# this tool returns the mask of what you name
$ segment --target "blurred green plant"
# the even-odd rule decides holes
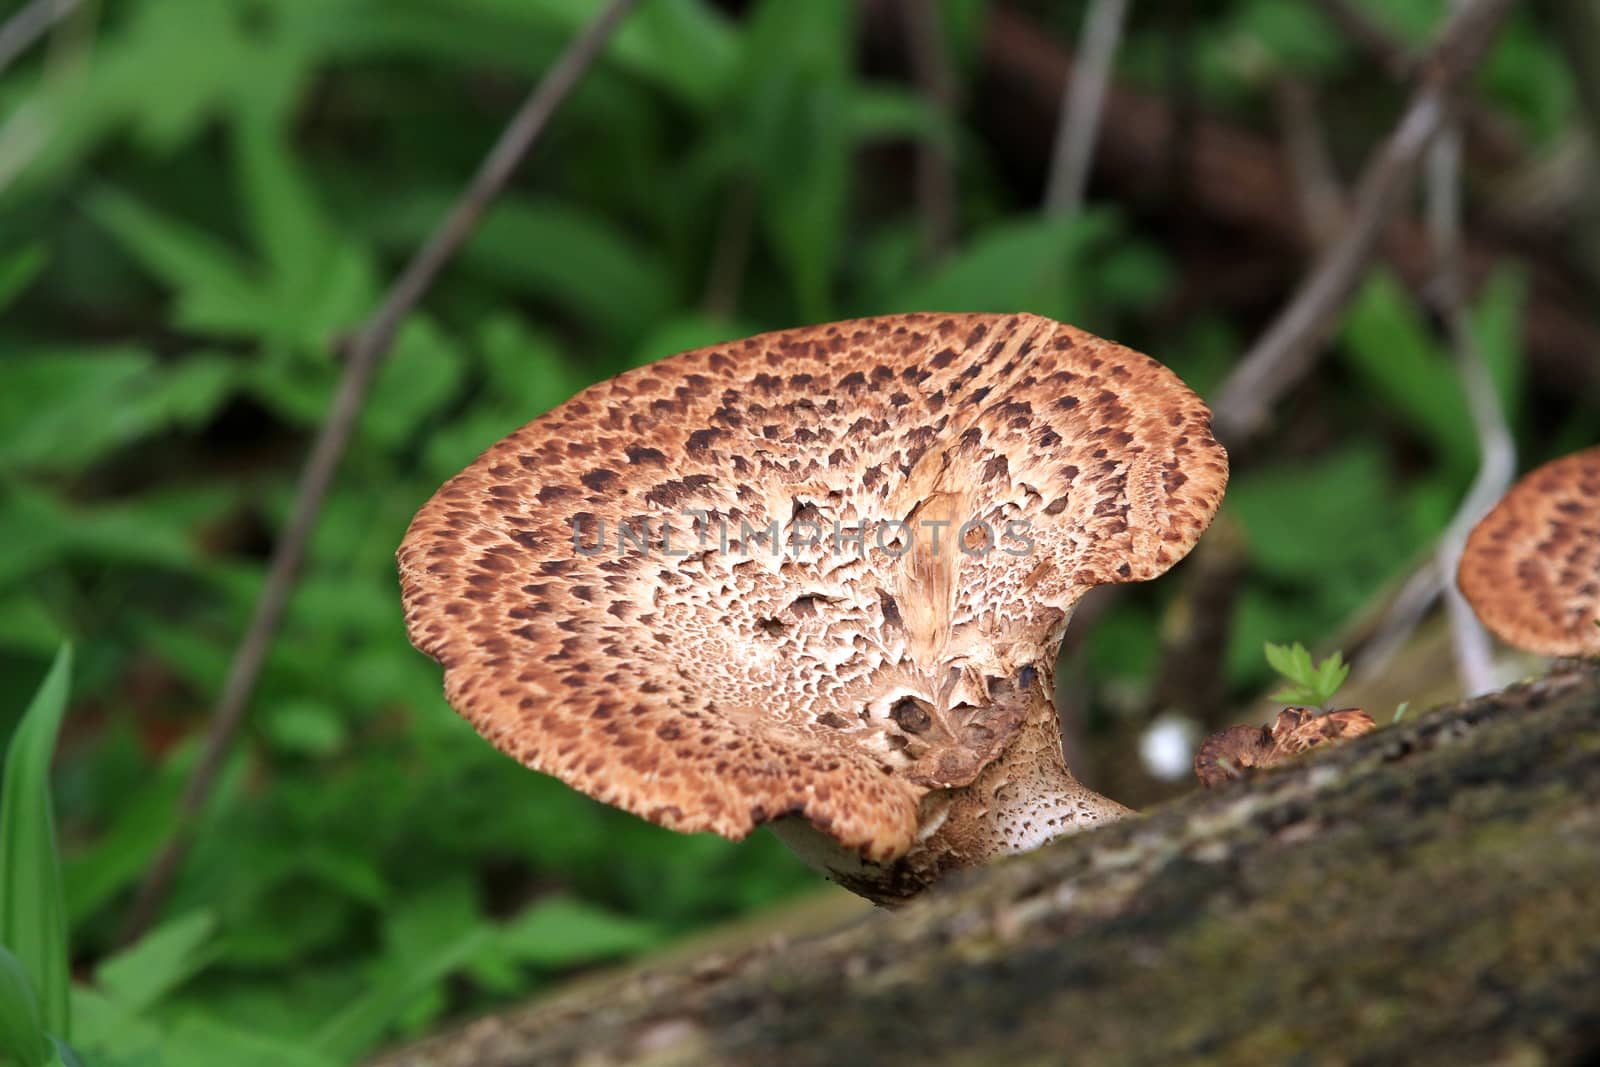
[[[68,697],[71,651],[62,647],[8,743],[0,787],[0,951],[0,1046],[22,1067],[35,1067],[52,1061],[55,1041],[65,1040],[71,1028],[67,932],[53,803],[49,783],[51,761]]]
[[[1270,699],[1293,705],[1323,707],[1330,703],[1349,675],[1350,665],[1344,662],[1341,653],[1337,651],[1320,661],[1314,661],[1309,651],[1299,641],[1289,646],[1268,643],[1264,645],[1266,659],[1274,671],[1290,684],[1270,694]]]

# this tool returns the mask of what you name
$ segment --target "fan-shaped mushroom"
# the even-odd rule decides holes
[[[851,888],[880,902],[907,897],[940,875],[1127,812],[1079,784],[1066,769],[1051,695],[1054,658],[1073,606],[1090,586],[1155,578],[1188,552],[1219,506],[1228,469],[1204,403],[1157,361],[1068,326],[1033,316],[907,314],[784,331],[680,354],[595,385],[501,441],[440,489],[416,516],[398,552],[410,639],[444,665],[448,701],[500,750],[595,797],[678,831],[709,831],[736,839],[767,822],[802,856]]]
[[[1459,565],[1457,579],[1460,589],[1486,628],[1509,644],[1543,656],[1600,655],[1600,447],[1594,447],[1551,461],[1522,477],[1468,536]]]

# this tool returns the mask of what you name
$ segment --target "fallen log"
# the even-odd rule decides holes
[[[1175,801],[1137,818],[1073,837],[948,883],[899,911],[874,913],[835,933],[786,945],[765,944],[594,983],[390,1054],[380,1067],[528,1067],[545,1064],[757,1065],[1126,1063],[1595,1062],[1600,1041],[1600,664],[1566,663],[1544,678],[1401,722],[1294,764]]]

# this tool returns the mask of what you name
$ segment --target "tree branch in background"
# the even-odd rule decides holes
[[[1374,254],[1386,223],[1410,188],[1422,155],[1442,126],[1452,100],[1486,50],[1515,0],[1469,0],[1451,16],[1428,52],[1420,83],[1397,125],[1363,172],[1345,238],[1320,256],[1296,294],[1221,385],[1214,407],[1219,435],[1226,445],[1239,445],[1265,428],[1272,406],[1315,366],[1318,353]]]
[[[1413,632],[1438,596],[1444,595],[1457,678],[1464,696],[1474,696],[1494,689],[1497,681],[1491,640],[1455,584],[1455,574],[1468,532],[1507,490],[1516,470],[1515,444],[1487,368],[1470,329],[1462,267],[1461,136],[1454,124],[1443,130],[1429,151],[1426,186],[1428,227],[1437,268],[1429,294],[1451,344],[1479,446],[1479,470],[1428,560],[1411,575],[1383,618],[1360,659],[1363,677],[1380,672]]]
[[[384,300],[351,343],[338,389],[301,475],[288,525],[276,544],[264,588],[233,659],[207,733],[202,755],[181,799],[176,827],[143,882],[122,936],[126,942],[135,939],[158,913],[177,867],[186,851],[196,818],[208,800],[225,757],[245,715],[263,663],[292,590],[323,503],[355,425],[376,368],[402,324],[473,231],[488,205],[499,195],[554,113],[601,51],[619,22],[638,0],[612,0],[574,40],[521,105],[447,215],[393,283]]]
[[[1420,58],[1417,51],[1367,8],[1351,0],[1316,0],[1316,5],[1333,25],[1394,80],[1402,83],[1410,80],[1417,70]],[[1460,110],[1469,148],[1486,162],[1492,162],[1502,166],[1515,166],[1524,162],[1526,149],[1508,117],[1492,111],[1473,101],[1465,101]]]
[[[1367,9],[1353,0],[1315,0],[1315,5],[1335,27],[1395,79],[1403,79],[1410,76],[1415,66],[1416,54]]]
[[[1059,112],[1053,157],[1047,180],[1044,204],[1047,214],[1074,217],[1081,209],[1107,89],[1126,14],[1128,0],[1091,0]]]
[[[1427,183],[1428,215],[1438,265],[1437,300],[1456,358],[1458,371],[1479,444],[1480,467],[1462,503],[1441,537],[1434,557],[1451,627],[1453,654],[1465,697],[1489,692],[1496,684],[1491,640],[1455,584],[1455,573],[1469,531],[1508,489],[1515,471],[1515,445],[1490,376],[1469,325],[1461,268],[1461,142],[1459,130],[1452,126],[1442,132],[1429,154]]]
[[[1325,249],[1334,243],[1341,229],[1345,197],[1327,147],[1326,139],[1317,116],[1314,98],[1308,86],[1293,77],[1282,77],[1274,81],[1272,93],[1304,224],[1316,247]]]
[[[0,26],[0,75],[16,60],[54,25],[67,17],[80,6],[81,0],[34,0],[16,12]]]
[[[725,319],[732,318],[737,312],[745,272],[748,264],[756,217],[757,197],[753,181],[744,175],[733,179],[720,213],[702,305],[708,314]]]
[[[948,128],[957,106],[957,84],[951,68],[937,0],[900,0],[906,27],[908,52],[918,85],[930,107]],[[942,258],[951,247],[956,229],[956,208],[958,195],[952,145],[925,137],[917,144],[916,193],[921,224],[924,255],[932,262]]]

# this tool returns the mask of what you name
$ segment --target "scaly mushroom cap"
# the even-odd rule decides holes
[[[1484,625],[1506,643],[1542,655],[1600,655],[1600,471],[1600,447],[1593,447],[1547,463],[1524,476],[1471,532],[1464,547],[1457,578],[1460,589]]]
[[[398,552],[410,640],[444,665],[447,700],[504,752],[599,799],[673,829],[742,837],[758,824],[799,815],[850,854],[880,864],[903,856],[944,822],[923,800],[973,783],[1032,722],[1056,740],[1027,749],[1065,774],[1046,685],[1071,608],[1090,586],[1155,578],[1188,552],[1219,506],[1228,470],[1204,403],[1154,359],[1038,316],[907,314],[783,331],[679,354],[595,385],[499,442],[437,492],[416,516]],[[984,803],[1001,805],[1020,778],[993,774]]]
[[[1209,737],[1199,746],[1194,761],[1195,772],[1204,787],[1211,788],[1243,776],[1251,769],[1277,766],[1313,748],[1361,736],[1372,731],[1376,724],[1369,714],[1358,708],[1339,709],[1323,713],[1313,708],[1291,707],[1281,710],[1271,726],[1236,725]]]

